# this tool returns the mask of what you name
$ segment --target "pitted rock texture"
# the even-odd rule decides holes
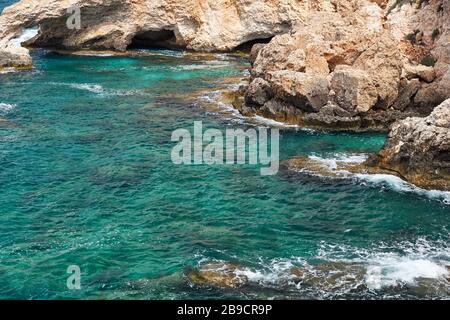
[[[450,190],[450,98],[436,108],[428,117],[422,118],[408,118],[394,124],[384,148],[373,162],[377,167],[394,171],[409,181],[419,186],[429,189]]]
[[[308,1],[264,0],[96,0],[75,0],[70,2],[58,0],[23,0],[5,9],[0,17],[0,50],[6,48],[11,39],[18,37],[25,28],[40,27],[39,35],[26,45],[75,50],[84,49],[125,50],[136,40],[141,45],[163,44],[200,51],[229,51],[244,43],[257,39],[269,39],[275,35],[288,32],[296,21],[301,21],[308,12]],[[71,15],[68,11],[71,4],[81,9],[81,29],[69,29],[66,22]],[[9,61],[3,60],[0,64],[7,65]]]
[[[257,46],[251,53],[252,75],[250,86],[252,92],[259,92],[256,88],[263,80],[272,88],[273,96],[265,95],[267,99],[263,105],[260,98],[257,104],[252,104],[252,100],[247,100],[246,112],[265,115],[274,103],[285,105],[282,118],[291,119],[296,124],[342,130],[376,130],[387,131],[394,122],[410,116],[426,116],[440,103],[450,97],[450,18],[450,2],[440,0],[423,1],[420,5],[393,1],[345,1],[327,1],[331,5],[312,10],[305,20],[297,23],[289,34],[275,36],[269,44]],[[410,33],[421,36],[420,41],[410,37]],[[403,21],[393,21],[392,15]]]

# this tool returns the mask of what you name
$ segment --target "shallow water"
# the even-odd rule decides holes
[[[448,271],[444,268],[450,264],[448,195],[420,190],[389,177],[370,176],[334,179],[283,170],[276,176],[261,177],[258,166],[176,166],[170,160],[172,130],[193,127],[193,122],[201,120],[209,128],[248,128],[251,124],[230,112],[216,113],[184,98],[197,91],[222,89],[219,79],[243,75],[247,63],[237,58],[221,54],[209,61],[169,51],[155,51],[147,57],[73,57],[36,50],[34,56],[36,68],[31,72],[0,74],[0,118],[5,120],[0,126],[0,298],[48,299],[63,298],[165,299],[186,298],[449,298]],[[302,155],[324,158],[328,161],[357,158],[381,149],[385,138],[382,134],[328,133],[288,128],[281,130],[281,159]],[[189,270],[213,261],[234,262],[250,280],[246,287],[226,290],[195,286],[185,277]],[[66,288],[67,267],[74,264],[81,266],[81,291],[71,291]],[[285,274],[294,267],[301,268],[305,274],[317,275],[313,282],[294,282]],[[326,280],[336,269],[352,278],[331,283]]]

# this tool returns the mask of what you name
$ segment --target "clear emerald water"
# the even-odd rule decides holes
[[[202,121],[207,128],[250,128],[250,124],[232,115],[216,114],[182,98],[198,90],[219,88],[218,79],[242,75],[246,63],[242,59],[220,54],[214,62],[187,58],[175,52],[155,51],[152,57],[85,57],[65,56],[39,50],[34,52],[35,70],[28,72],[0,74],[0,118],[6,120],[0,127],[0,299],[76,299],[279,298],[297,299],[308,298],[449,298],[448,275],[442,272],[450,264],[449,197],[445,194],[421,191],[389,179],[333,179],[281,170],[277,176],[262,177],[257,166],[182,166],[171,164],[170,153],[175,144],[170,141],[173,130],[192,127],[194,121]],[[306,131],[286,128],[281,131],[280,150],[282,161],[298,155],[314,155],[326,158],[375,152],[383,146],[385,136],[381,134],[353,134]],[[203,264],[217,261],[235,263],[249,279],[249,285],[238,289],[221,289],[197,286],[186,278],[189,271]],[[286,282],[285,273],[294,266],[314,272],[332,262],[337,263],[351,277],[353,264],[362,265],[363,279],[345,284],[321,283],[309,285]],[[67,290],[68,265],[79,265],[82,271],[81,290]]]

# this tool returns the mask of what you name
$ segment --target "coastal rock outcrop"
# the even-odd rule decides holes
[[[28,53],[28,50],[20,46],[9,46],[0,50],[0,68],[11,68],[24,69],[31,68],[32,62],[31,58]]]
[[[440,103],[450,97],[450,19],[450,3],[440,0],[434,0],[412,4],[395,1],[344,1],[327,1],[330,6],[317,7],[311,10],[307,18],[297,23],[289,34],[275,36],[271,42],[252,51],[252,61],[250,89],[254,92],[258,92],[257,86],[264,82],[264,91],[269,92],[267,82],[274,95],[265,95],[266,101],[262,103],[262,95],[256,104],[248,100],[245,112],[268,116],[277,120],[284,119],[299,125],[345,130],[386,130],[397,120],[413,116],[426,116]],[[275,105],[284,105],[281,115],[272,116],[267,111]],[[409,35],[415,32],[421,36],[420,42]],[[401,22],[392,20],[391,15],[399,18]]]
[[[302,19],[307,12],[308,5],[305,1],[221,0],[76,0],[70,2],[55,0],[23,0],[5,9],[0,17],[0,52],[4,51],[12,39],[19,37],[27,28],[38,27],[40,32],[37,37],[26,43],[26,46],[46,47],[72,50],[89,49],[117,50],[122,51],[132,46],[146,46],[159,45],[184,48],[200,51],[228,51],[248,42],[258,40],[266,40],[278,34],[289,32],[293,23]],[[80,9],[80,28],[69,28],[66,23],[75,11],[67,10],[73,7]],[[10,64],[7,60],[1,59],[0,65]]]
[[[450,98],[436,108],[428,117],[422,118],[408,118],[394,124],[392,128],[384,148],[376,158],[371,161],[373,165],[378,167],[396,172],[410,182],[421,187],[428,189],[450,190]]]
[[[450,191],[450,98],[440,105],[427,117],[411,117],[394,123],[384,147],[378,154],[371,155],[366,161],[366,155],[354,155],[341,159],[324,159],[312,156],[308,157],[295,157],[284,162],[284,167],[294,171],[335,178],[342,178],[356,174],[382,174],[393,175],[424,189]]]

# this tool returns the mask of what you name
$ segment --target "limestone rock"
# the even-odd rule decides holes
[[[378,99],[378,94],[369,74],[363,70],[348,67],[346,68],[341,68],[335,71],[332,75],[330,88],[333,92],[333,99],[335,103],[352,114],[355,115],[361,112],[367,112],[375,105]]]
[[[421,1],[419,8],[417,2],[401,1],[397,1],[391,0],[386,10],[386,21],[385,26],[399,42],[399,47],[404,55],[416,65],[420,65],[426,57],[433,57],[428,59],[434,66],[435,79],[432,72],[427,71],[428,74],[424,77],[418,77],[426,82],[434,81],[430,85],[424,84],[422,89],[417,93],[417,97],[414,101],[414,105],[420,108],[427,108],[431,109],[450,97],[450,86],[446,75],[450,70],[450,2],[445,0],[439,0]],[[407,40],[410,36],[416,32],[422,36],[421,42],[416,41],[415,43]]]
[[[199,286],[203,286],[214,287],[223,289],[232,288],[237,288],[245,285],[248,281],[247,277],[243,275],[238,274],[238,266],[233,264],[225,263],[210,263],[202,266],[197,270],[190,272],[187,276],[190,281],[195,284]]]
[[[313,112],[317,112],[326,104],[329,90],[329,84],[327,78],[319,74],[310,74],[299,72],[284,70],[271,73],[269,82],[272,88],[275,97],[288,103],[302,110]]]
[[[257,0],[144,0],[75,0],[70,2],[57,0],[23,0],[5,9],[0,17],[0,50],[6,47],[11,39],[19,35],[26,28],[39,25],[40,31],[38,37],[27,45],[33,46],[75,50],[83,49],[124,50],[134,43],[147,45],[162,44],[181,47],[198,51],[228,51],[240,45],[254,40],[271,38],[275,35],[288,32],[295,21],[300,20],[307,12],[307,4],[303,2],[278,0],[271,1]],[[67,28],[67,21],[71,13],[66,10],[72,5],[80,7],[81,19],[81,29]]]
[[[436,77],[436,75],[433,67],[430,67],[422,65],[414,65],[406,64],[404,67],[405,77],[408,79],[418,78],[429,83],[431,83]]]
[[[370,122],[363,119],[370,110],[389,110],[398,98],[403,60],[396,40],[389,31],[383,28],[383,12],[378,4],[366,1],[340,1],[338,6],[332,1],[333,7],[324,6],[311,11],[305,19],[294,26],[292,33],[276,36],[260,50],[253,64],[251,72],[252,76],[267,80],[272,87],[276,99],[306,111],[300,124],[309,123],[318,126],[320,122],[327,127],[333,128],[334,122],[339,130],[347,124],[350,128]],[[347,112],[349,116],[334,115],[328,111],[330,105]]]
[[[250,84],[245,94],[245,101],[248,105],[253,106],[262,106],[268,101],[272,98],[273,92],[272,94],[272,89],[267,81],[261,78],[255,78]]]
[[[260,43],[256,43],[258,44],[253,45],[251,49],[251,51],[249,57],[249,61],[251,64],[253,66],[261,50],[264,48],[265,44]]]
[[[421,84],[419,79],[416,78],[409,81],[407,79],[403,79],[401,82],[400,87],[399,94],[393,105],[396,110],[403,110],[412,105],[413,103],[414,97],[420,88]]]
[[[255,110],[254,108],[252,111],[252,115],[259,114],[266,118],[273,119],[277,121],[285,123],[296,124],[300,123],[303,116],[303,112],[298,108],[281,100],[273,99],[264,104],[264,106]]]
[[[407,180],[419,186],[429,189],[450,190],[450,98],[435,109],[428,117],[422,118],[415,117],[406,119],[398,122],[393,126],[385,146],[378,157],[377,164],[379,167],[391,170],[398,173]]]
[[[421,108],[428,108],[433,107],[438,105],[450,97],[450,67],[445,74],[438,80],[428,84],[421,86],[414,99],[414,104]]]
[[[31,68],[32,64],[31,58],[28,53],[28,50],[19,46],[11,46],[6,48],[0,49],[0,68],[8,68],[12,67],[17,68]]]

